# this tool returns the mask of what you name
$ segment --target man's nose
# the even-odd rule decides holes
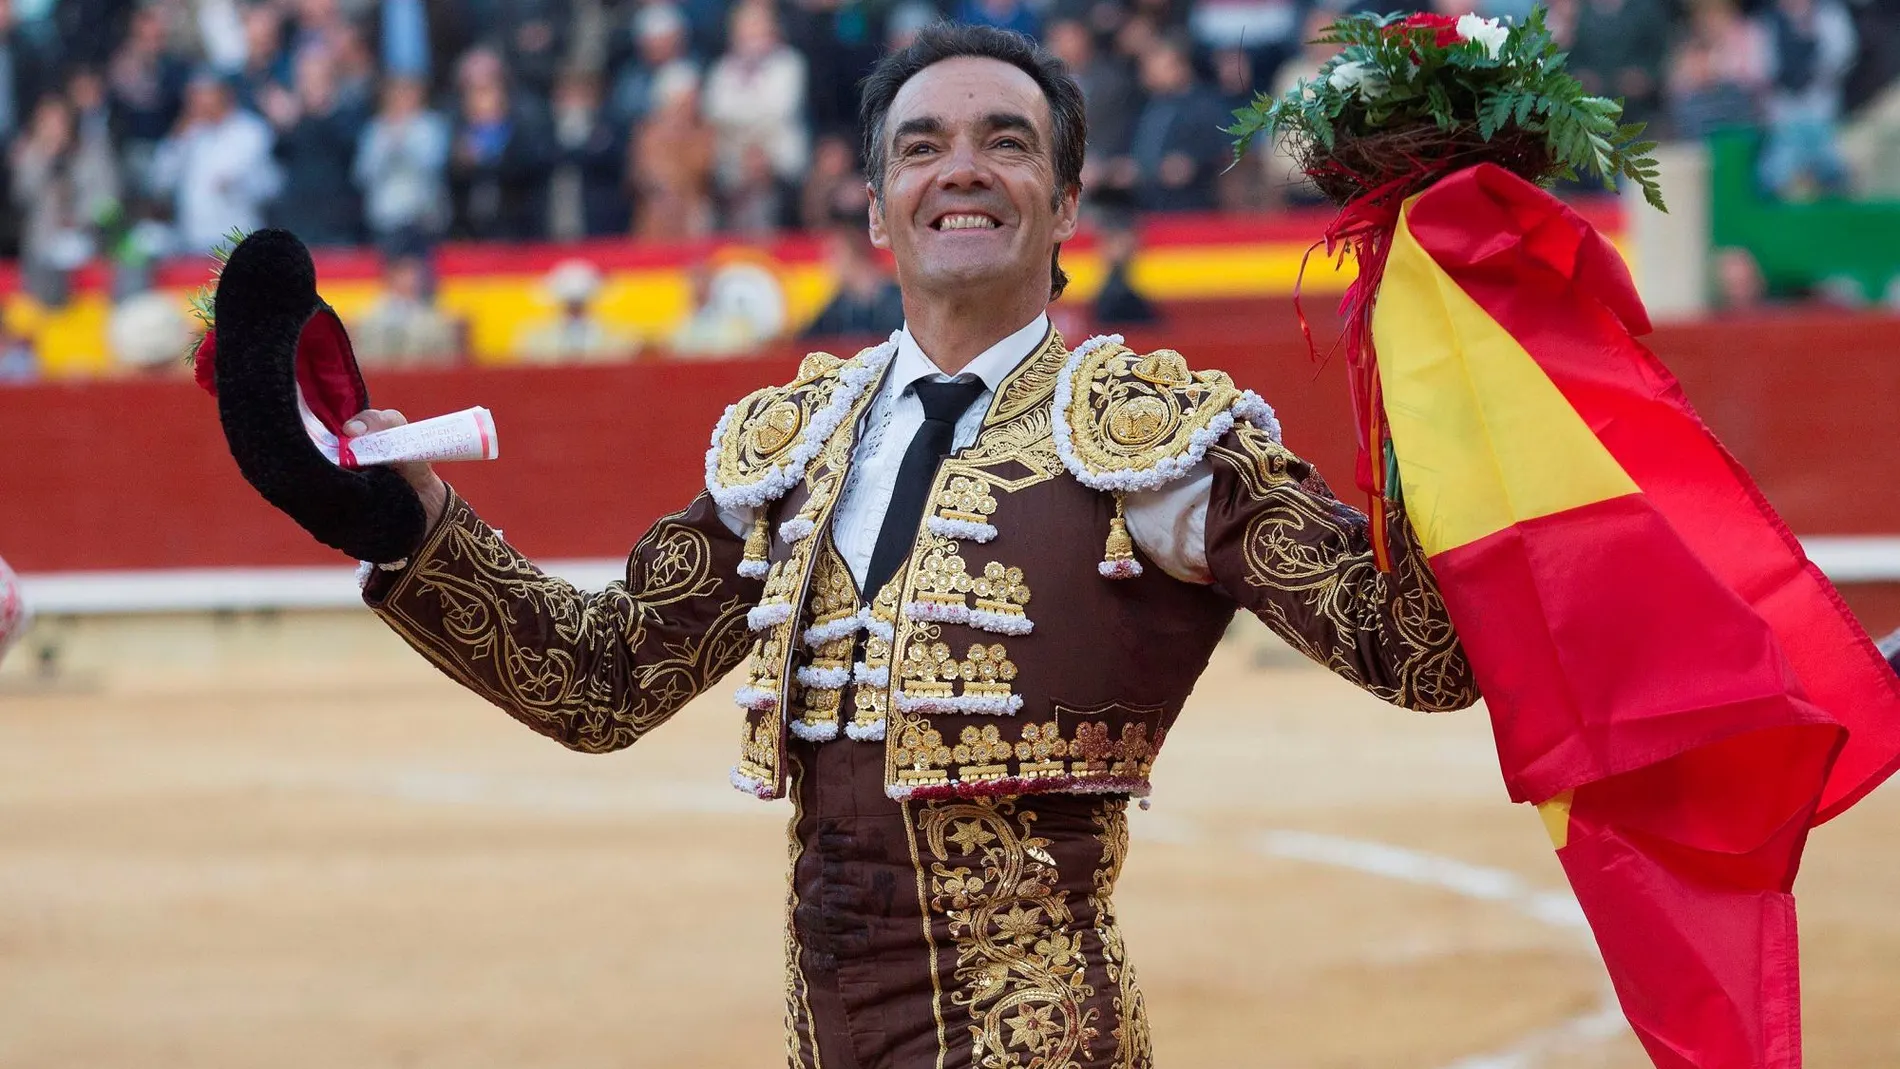
[[[956,188],[987,187],[991,182],[991,175],[986,163],[972,144],[956,144],[951,147],[944,164],[938,175],[938,184],[945,188]]]

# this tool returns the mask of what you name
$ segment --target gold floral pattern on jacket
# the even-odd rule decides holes
[[[1337,500],[1310,466],[1253,426],[1243,423],[1209,449],[1208,457],[1235,479],[1242,501],[1213,506],[1243,525],[1238,539],[1240,583],[1227,582],[1228,591],[1302,654],[1384,700],[1409,708],[1430,711],[1464,708],[1478,697],[1468,664],[1430,572],[1400,510],[1394,509],[1395,574],[1380,573],[1373,560],[1366,518]],[[1228,520],[1210,517],[1210,543],[1215,529]],[[1211,560],[1218,576],[1225,569],[1221,561]]]
[[[1143,999],[1130,964],[1111,898],[1128,854],[1129,840],[1125,800],[1105,799],[1091,815],[1102,850],[1100,866],[1093,875],[1091,900],[1096,916],[1096,933],[1101,943],[1104,975],[1116,988],[1112,1001],[1116,1024],[1110,1034],[1116,1045],[1108,1069],[1150,1069],[1153,1061],[1151,1032]]]
[[[565,581],[542,573],[455,496],[430,539],[373,608],[387,624],[442,671],[532,729],[578,751],[605,752],[631,745],[738,664],[748,647],[745,615],[751,599],[733,588],[753,585],[729,578],[741,547],[719,526],[722,543],[717,552],[708,533],[718,524],[710,498],[702,494],[691,508],[659,520],[629,555],[626,577],[597,593],[583,593]]]
[[[1013,799],[981,799],[970,802],[934,804],[919,811],[917,819],[930,855],[930,910],[943,918],[957,956],[950,1004],[968,1010],[972,1063],[978,1069],[1073,1069],[1088,1059],[1091,1042],[1098,1036],[1099,1009],[1086,1005],[1096,991],[1088,982],[1082,931],[1077,930],[1047,839],[1035,835],[1035,812],[1018,812]]]
[[[1153,470],[1164,461],[1189,454],[1197,435],[1230,409],[1241,393],[1223,371],[1191,371],[1179,353],[1165,349],[1144,356],[1117,344],[1105,343],[1083,354],[1069,378],[1070,398],[1064,414],[1075,459],[1087,471],[1099,474]]]

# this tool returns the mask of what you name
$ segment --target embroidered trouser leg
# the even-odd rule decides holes
[[[798,743],[792,753],[797,807],[792,829],[793,866],[788,934],[788,1042],[792,1065],[804,1069],[1007,1069],[1034,1063],[1047,1069],[1142,1069],[1150,1064],[1146,1016],[1125,957],[1109,899],[1127,848],[1124,796],[1054,795],[899,804],[884,796],[884,746],[841,740],[820,744]]]

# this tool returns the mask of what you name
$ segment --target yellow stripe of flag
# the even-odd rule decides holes
[[[1408,202],[1394,238],[1374,313],[1373,330],[1384,399],[1407,512],[1428,556],[1462,546],[1524,521],[1639,491],[1634,483],[1521,344],[1472,300],[1414,239],[1407,224]]]

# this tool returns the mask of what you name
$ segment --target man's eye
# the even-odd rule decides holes
[[[923,143],[914,143],[904,149],[903,155],[910,156],[914,156],[931,150],[931,146]]]
[[[1022,150],[1025,146],[1019,139],[1011,137],[1000,138],[995,144],[999,148]]]

